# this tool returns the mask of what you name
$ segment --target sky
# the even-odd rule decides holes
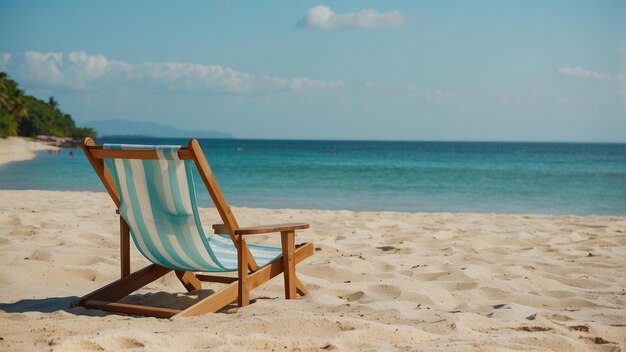
[[[625,11],[623,0],[483,1],[422,0],[398,1],[164,1],[14,1],[0,0],[0,70],[7,72],[27,93],[45,99],[53,95],[81,126],[89,126],[89,121],[115,119],[156,122],[187,129],[224,131],[238,138],[291,139],[493,141],[620,142],[626,142]]]

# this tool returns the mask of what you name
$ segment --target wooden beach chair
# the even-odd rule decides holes
[[[118,209],[120,216],[121,278],[75,301],[72,305],[131,314],[165,318],[191,316],[217,311],[236,300],[240,308],[250,303],[250,291],[283,272],[286,298],[291,300],[308,292],[295,274],[295,265],[315,253],[312,243],[295,246],[295,231],[310,227],[306,222],[248,227],[239,226],[221,191],[197,140],[191,139],[187,147],[174,146],[98,145],[90,138],[85,138],[81,144],[84,152]],[[122,303],[117,301],[172,271],[188,291],[201,289],[203,282],[218,282],[227,286],[183,310]],[[214,234],[206,236],[199,217],[192,174],[195,165],[223,222],[213,226]],[[280,232],[282,248],[246,244],[245,236]],[[131,236],[138,250],[153,264],[130,274],[129,248]],[[213,274],[237,271],[237,278]]]

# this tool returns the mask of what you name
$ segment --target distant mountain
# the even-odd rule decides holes
[[[226,132],[206,130],[189,130],[181,129],[166,125],[152,122],[136,121],[117,119],[108,120],[92,121],[88,122],[89,126],[96,130],[99,136],[110,136],[115,135],[151,137],[189,138],[233,138],[233,136]]]

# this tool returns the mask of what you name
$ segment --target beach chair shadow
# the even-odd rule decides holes
[[[76,296],[67,296],[65,297],[51,297],[36,299],[25,299],[11,303],[0,303],[0,311],[8,313],[25,313],[29,312],[52,313],[60,311],[76,315],[95,316],[103,316],[120,313],[114,312],[109,312],[102,310],[97,310],[85,309],[81,307],[70,307],[73,302],[77,301],[80,298]],[[215,290],[208,290],[190,291],[188,296],[169,292],[161,291],[153,293],[137,294],[127,296],[120,302],[125,302],[145,306],[147,302],[158,300],[169,301],[176,300],[176,305],[183,309],[191,306],[199,299],[203,299],[208,297],[215,293]],[[225,305],[219,312],[226,312],[237,305]]]
[[[190,316],[219,311],[235,301],[240,308],[250,303],[250,291],[277,276],[283,273],[286,299],[291,299],[308,294],[306,288],[296,276],[295,265],[315,253],[311,243],[295,244],[295,231],[309,228],[307,223],[295,223],[245,227],[239,226],[221,191],[197,140],[191,139],[187,147],[174,146],[98,145],[90,138],[84,138],[82,145],[84,152],[116,206],[120,219],[121,278],[73,302],[72,305],[123,313],[165,318]],[[171,272],[175,274],[188,292],[202,289],[202,282],[224,283],[225,287],[205,297],[199,297],[191,306],[182,309],[140,305],[122,299],[137,290]],[[193,177],[193,168],[198,170],[223,223],[212,225],[214,235],[205,235],[198,213]],[[248,244],[244,238],[254,234],[280,233],[281,248]],[[130,272],[129,248],[131,236],[137,248],[152,264],[133,273]],[[237,278],[213,274],[237,271]]]
[[[52,297],[37,299],[25,299],[12,303],[0,303],[0,310],[9,313],[18,313],[33,312],[50,313],[60,311],[71,312],[70,308],[70,304],[79,298],[76,296],[68,296],[66,297]]]

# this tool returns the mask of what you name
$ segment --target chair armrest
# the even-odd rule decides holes
[[[241,228],[235,231],[235,235],[242,235],[261,234],[278,232],[291,231],[309,228],[309,224],[305,223],[285,223],[281,224],[265,225],[258,226],[254,226]],[[214,233],[219,234],[224,234],[229,232],[224,224],[215,224],[211,226],[213,227]]]
[[[214,231],[215,234],[227,234],[228,232],[227,227],[224,225],[226,224],[213,224],[212,227]]]
[[[235,230],[235,235],[245,235],[260,234],[280,232],[284,232],[305,229],[309,228],[309,224],[305,223],[286,223],[282,224],[265,225],[259,226],[245,227]]]

